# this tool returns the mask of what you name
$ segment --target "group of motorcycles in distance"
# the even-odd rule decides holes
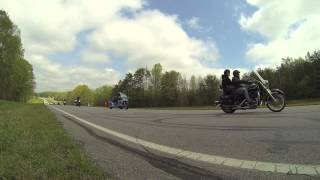
[[[117,94],[117,96],[112,97],[112,99],[105,101],[105,106],[109,108],[110,109],[116,108],[123,109],[127,109],[129,108],[128,97],[128,96],[121,92]],[[74,105],[78,107],[82,106],[81,105],[81,100],[79,96],[74,100]],[[63,100],[63,105],[65,105],[67,104],[66,99]],[[59,103],[58,105],[60,105]]]

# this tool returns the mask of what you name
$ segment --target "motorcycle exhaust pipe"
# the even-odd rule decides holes
[[[215,101],[216,108],[220,107],[221,105],[220,101]]]

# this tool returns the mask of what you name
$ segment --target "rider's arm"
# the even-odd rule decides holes
[[[238,79],[240,78],[235,77],[232,79],[232,83],[237,86],[239,86],[241,84],[249,84],[249,81],[243,80]]]

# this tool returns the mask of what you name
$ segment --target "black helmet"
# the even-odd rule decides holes
[[[234,76],[238,77],[240,73],[240,71],[236,70],[233,71],[233,76]]]
[[[224,75],[226,75],[230,73],[230,71],[231,70],[227,69],[224,71]]]

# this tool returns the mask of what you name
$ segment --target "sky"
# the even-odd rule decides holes
[[[36,91],[59,91],[72,90],[77,84],[86,84],[93,89],[106,84],[111,85],[115,84],[129,72],[134,72],[137,68],[144,67],[151,69],[154,64],[161,63],[165,71],[174,70],[178,71],[187,78],[193,74],[200,77],[209,74],[220,75],[225,68],[238,69],[245,72],[261,67],[275,67],[281,64],[281,59],[287,57],[304,57],[308,51],[313,51],[319,49],[320,41],[320,11],[316,8],[320,6],[320,1],[316,0],[192,0],[54,0],[47,1],[39,0],[0,0],[0,9],[7,11],[11,19],[20,28],[23,46],[25,50],[25,58],[33,65],[36,82]]]

